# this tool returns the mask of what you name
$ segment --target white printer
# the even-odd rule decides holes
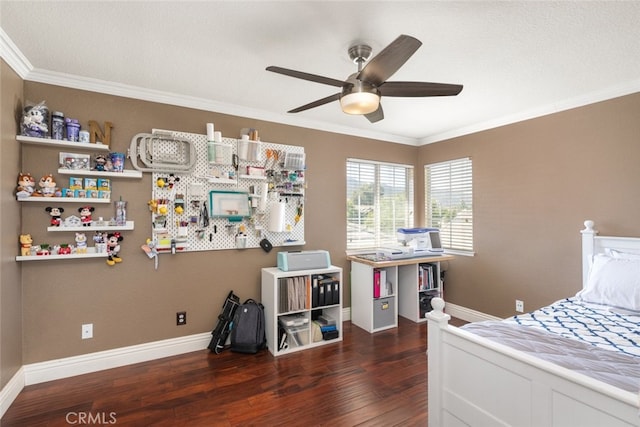
[[[329,252],[325,250],[315,250],[311,251],[290,251],[278,252],[277,257],[277,267],[283,271],[291,271],[317,269],[329,268],[331,265]]]

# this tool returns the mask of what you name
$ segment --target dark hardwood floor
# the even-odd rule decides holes
[[[266,350],[254,356],[227,352],[217,355],[206,350],[25,387],[0,421],[2,427],[19,426],[115,425],[120,426],[375,426],[427,426],[427,412],[426,323],[416,324],[400,317],[398,328],[370,334],[348,322],[344,323],[344,338],[342,342],[275,358]],[[457,325],[465,323],[454,318],[451,323]]]

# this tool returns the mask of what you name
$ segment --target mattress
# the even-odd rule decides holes
[[[502,321],[488,321],[467,324],[461,328],[467,331],[569,369],[628,391],[637,392],[640,388],[640,315],[629,315],[608,307],[580,302],[574,298],[568,298],[557,302],[534,312],[509,318]]]

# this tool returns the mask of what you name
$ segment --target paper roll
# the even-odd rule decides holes
[[[208,123],[206,124],[207,132],[207,140],[210,141],[214,141],[214,124],[212,123]]]
[[[267,183],[262,183],[260,186],[260,196],[258,208],[263,213],[266,209],[269,184]]]
[[[285,227],[285,215],[286,203],[284,202],[273,201],[269,203],[269,211],[268,230],[274,232],[283,232]]]

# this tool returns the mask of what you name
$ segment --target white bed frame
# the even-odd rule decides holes
[[[451,316],[444,313],[444,300],[437,298],[432,301],[433,311],[428,314],[428,418],[430,427],[486,426],[575,427],[596,426],[607,427],[640,426],[640,394],[625,391],[470,333],[447,324]],[[603,252],[605,248],[615,248],[640,253],[640,238],[598,236],[592,221],[585,221],[585,228],[582,232],[583,287],[586,282],[591,260],[594,254]]]

